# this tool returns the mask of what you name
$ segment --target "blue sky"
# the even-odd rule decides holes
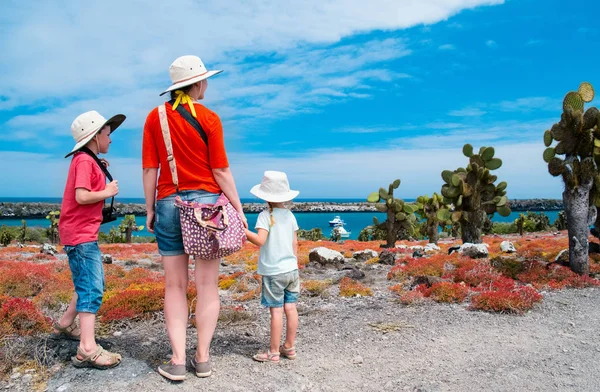
[[[96,109],[106,117],[123,112],[129,118],[115,134],[108,157],[124,197],[141,197],[141,133],[146,114],[162,101],[158,94],[169,85],[168,65],[181,54],[200,55],[209,69],[224,69],[223,73],[211,79],[204,104],[219,114],[223,122],[228,155],[241,196],[248,197],[251,186],[260,181],[264,170],[284,170],[303,197],[362,197],[397,178],[401,178],[400,196],[410,198],[440,190],[442,170],[464,166],[462,144],[493,145],[505,165],[497,171],[499,178],[507,181],[509,198],[561,197],[562,182],[550,176],[542,159],[542,134],[560,117],[562,97],[585,80],[600,88],[598,73],[600,32],[594,17],[600,9],[593,1],[569,1],[569,8],[557,0],[431,0],[409,1],[304,0],[210,1],[180,0],[176,9],[172,2],[120,1],[52,1],[26,2],[5,0],[0,21],[1,42],[0,85],[0,197],[61,197],[69,161],[62,158],[73,146],[69,126],[78,113]]]

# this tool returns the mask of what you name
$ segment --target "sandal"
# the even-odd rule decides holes
[[[80,340],[80,337],[81,333],[75,322],[74,322],[70,325],[66,327],[62,327],[59,323],[58,321],[53,324],[53,328],[57,331],[58,331],[58,334],[72,340]]]
[[[87,356],[78,346],[77,353],[82,359],[77,358],[77,356],[73,356],[71,360],[74,366],[80,368],[87,367],[91,367],[102,370],[112,368],[119,365],[121,361],[121,355],[107,351],[97,344],[97,350],[93,353]]]
[[[296,358],[296,351],[294,346],[293,346],[290,348],[286,348],[282,345],[279,349],[280,354],[284,357],[291,360],[295,360]]]
[[[278,352],[272,353],[268,351],[263,353],[258,353],[253,356],[254,361],[263,362],[279,363],[280,361],[280,353]]]

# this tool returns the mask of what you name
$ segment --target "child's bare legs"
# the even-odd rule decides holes
[[[283,327],[283,308],[279,307],[271,307],[270,310],[271,319],[270,326],[271,331],[270,344],[270,353],[278,353],[280,344]]]
[[[187,291],[188,279],[188,268],[189,256],[186,254],[174,256],[163,256],[162,259],[164,267],[165,277],[165,294],[164,311],[167,330],[172,349],[173,356],[171,360],[174,365],[184,365],[186,361],[185,348],[186,350],[186,333],[188,321]]]
[[[78,297],[76,293],[74,293],[72,298],[69,304],[67,309],[58,322],[59,325],[64,328],[68,327],[72,325],[77,315],[76,306]]]
[[[197,293],[196,315],[197,343],[196,362],[200,363],[208,361],[209,357],[209,350],[217,323],[220,309],[220,302],[218,288],[218,279],[220,259],[212,260],[196,260],[195,269],[195,278]]]
[[[298,314],[297,310],[296,303],[287,303],[283,305],[286,317],[286,336],[285,341],[283,347],[287,349],[294,347],[295,341],[298,325]]]

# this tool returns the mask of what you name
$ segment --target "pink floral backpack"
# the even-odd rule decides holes
[[[184,250],[188,254],[203,260],[210,260],[225,257],[240,250],[246,239],[243,223],[241,218],[225,194],[221,194],[215,204],[205,204],[197,202],[183,201],[178,195],[175,200],[175,206],[179,208]],[[161,105],[158,109],[162,132],[169,159],[169,164],[174,184],[178,191],[178,180],[166,112],[165,105]],[[184,108],[178,106],[177,110],[200,134],[203,140],[207,143],[206,134],[196,119],[191,116]]]

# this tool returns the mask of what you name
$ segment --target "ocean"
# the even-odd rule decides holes
[[[345,229],[350,232],[349,239],[356,239],[363,228],[372,224],[374,215],[378,217],[380,221],[385,220],[385,214],[376,212],[344,212],[340,213],[326,212],[296,212],[295,215],[300,228],[307,230],[314,228],[321,228],[325,236],[331,235],[331,228],[328,222],[338,215],[346,223]],[[507,217],[501,217],[496,213],[491,221],[498,222],[512,222],[517,218],[521,212],[513,212]],[[49,222],[45,219],[26,219],[28,227],[47,227]],[[1,219],[0,225],[21,226],[21,219]],[[115,221],[101,226],[101,232],[108,232],[111,227],[118,226],[121,222],[123,218],[119,218]],[[257,213],[248,213],[246,214],[250,228],[255,226],[258,215]],[[558,215],[558,211],[546,211],[551,223],[555,221]],[[144,230],[134,233],[134,235],[143,236],[147,236],[151,235],[144,226]],[[146,225],[146,217],[136,217],[136,221],[138,225]],[[351,199],[330,199],[317,201],[323,201],[341,200],[347,202]],[[40,201],[38,198],[34,201]]]

